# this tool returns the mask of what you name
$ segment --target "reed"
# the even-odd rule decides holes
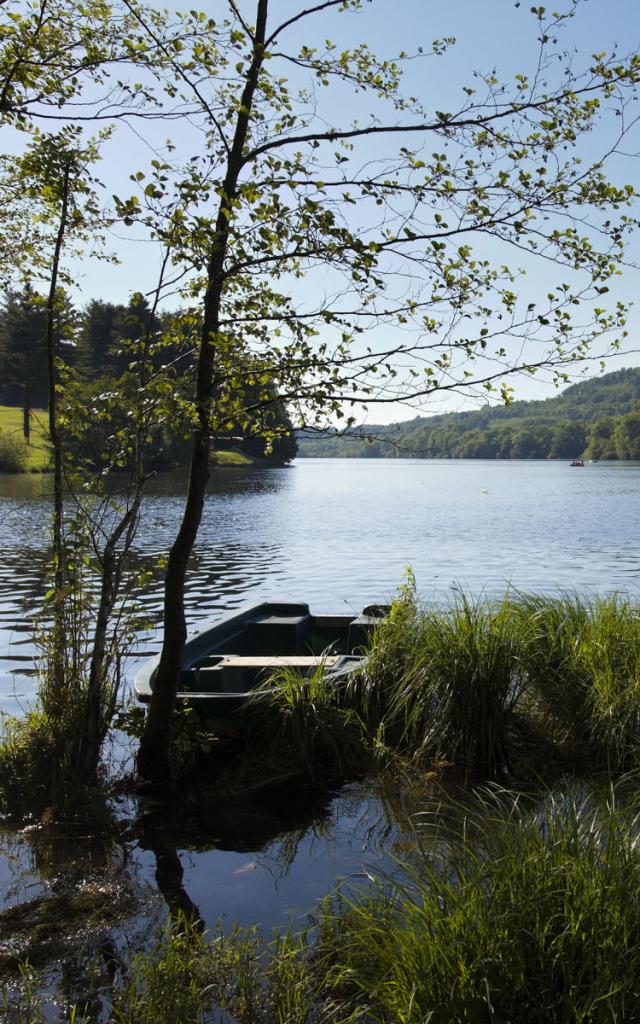
[[[174,1024],[178,1021],[204,1022],[215,998],[211,988],[211,952],[207,940],[198,928],[183,920],[160,934],[150,949],[133,957],[127,968],[124,983],[120,991],[115,993],[111,1007],[110,1020],[115,1024],[152,1024]]]
[[[588,599],[569,595],[558,599],[523,597],[519,603],[519,613],[522,617],[523,663],[526,668],[528,690],[548,729],[574,758],[591,766],[621,772],[640,765],[640,609],[627,599],[618,597]]]
[[[474,601],[460,595],[444,613],[423,614],[420,624],[413,671],[396,693],[393,710],[404,718],[404,738],[410,750],[423,759],[452,761],[465,775],[478,772],[490,776],[496,775],[508,762],[509,733],[513,724],[513,714],[522,694],[518,620],[508,599],[495,606],[483,599]]]
[[[423,845],[416,862],[405,867],[402,881],[381,880],[367,892],[338,898],[324,912],[316,967],[325,987],[352,1020],[412,1024],[485,1024],[492,1021],[528,1024],[550,1021],[580,1024],[634,1020],[640,997],[640,858],[637,817],[616,807],[614,792],[605,808],[575,789],[547,797],[539,806],[524,808],[518,798],[506,792],[491,792],[463,812],[455,808],[458,826],[454,832],[440,814],[422,823]]]
[[[555,598],[512,594],[497,602],[458,595],[448,606],[423,610],[418,607],[412,587],[406,586],[375,636],[366,669],[350,683],[346,700],[371,730],[377,729],[390,747],[421,762],[450,761],[463,776],[499,777],[505,769],[523,768],[528,758],[537,760],[542,745],[549,769],[554,763],[583,770],[609,770],[618,774],[640,766],[640,611],[634,602],[618,597],[588,599],[573,594]]]
[[[0,740],[0,811],[7,816],[20,816],[28,814],[31,809],[37,814],[51,804],[51,766],[57,762],[61,742],[63,738],[40,708],[28,713],[22,718],[5,717],[2,722],[2,734]],[[25,797],[28,793],[28,804]]]
[[[37,669],[38,693],[32,709],[21,717],[3,716],[0,737],[0,811],[14,817],[41,815],[45,810],[56,816],[64,812],[73,813],[74,805],[84,802],[90,787],[80,784],[77,775],[77,746],[83,734],[89,657],[87,639],[91,609],[90,600],[81,585],[73,585],[59,600],[58,622],[42,626],[36,630],[34,640],[38,650]],[[48,601],[58,601],[51,590]]]
[[[510,598],[496,605],[482,598],[473,601],[461,594],[445,609],[420,611],[410,586],[405,588],[375,635],[369,660],[363,672],[351,682],[347,699],[367,724],[381,732],[387,744],[405,755],[426,762],[448,761],[454,763],[463,774],[480,773],[492,776],[501,770],[508,760],[509,735],[515,723],[515,712],[521,700],[524,682],[521,660],[521,617],[516,614]]]

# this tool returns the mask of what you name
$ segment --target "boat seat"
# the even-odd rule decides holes
[[[197,686],[199,690],[215,694],[229,693],[234,694],[244,693],[250,690],[255,682],[255,678],[247,679],[248,674],[241,666],[226,666],[221,661],[220,665],[203,667],[197,671]]]
[[[249,650],[256,655],[288,655],[297,654],[304,650],[311,633],[313,622],[312,616],[308,612],[299,614],[264,614],[248,620],[247,625],[247,633],[249,644]]]
[[[220,662],[220,667],[248,668],[259,669],[273,669],[283,667],[301,668],[332,667],[338,662],[340,656],[332,655],[325,656],[319,655],[277,655],[273,656],[265,655],[248,656],[240,655],[228,655]]]
[[[255,685],[262,672],[283,667],[295,668],[305,674],[320,666],[333,668],[341,658],[337,656],[256,656],[231,655],[223,657],[216,666],[205,666],[193,671],[189,688],[182,683],[182,690],[195,689],[213,694],[230,693],[235,694],[249,692]]]

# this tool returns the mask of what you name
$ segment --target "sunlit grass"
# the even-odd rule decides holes
[[[51,451],[48,439],[47,414],[45,410],[33,410],[31,414],[31,430],[30,445],[25,445],[23,435],[23,412],[21,408],[0,405],[0,436],[6,436],[11,439],[12,443],[20,446],[24,456],[24,465],[19,468],[27,472],[34,472],[45,471],[50,467],[51,457]]]
[[[246,466],[253,465],[255,461],[253,458],[239,451],[225,450],[217,450],[213,452],[212,457],[216,464],[222,467],[233,466]]]
[[[613,790],[605,807],[575,790],[550,795],[537,807],[524,807],[515,795],[499,790],[469,803],[468,808],[451,808],[456,829],[447,826],[446,806],[422,824],[423,846],[415,861],[404,866],[400,883],[383,879],[362,894],[339,897],[322,916],[322,936],[316,950],[326,985],[353,1020],[396,1022],[406,1024],[507,1021],[516,1024],[550,1021],[576,1024],[633,1020],[640,1002],[640,856],[637,817],[616,807]]]
[[[411,592],[405,592],[376,634],[370,658],[360,678],[353,681],[352,694],[365,719],[382,729],[388,744],[412,757],[430,761],[452,760],[462,773],[479,772],[492,776],[502,769],[508,760],[509,733],[523,689],[521,621],[509,599],[497,604],[461,596],[444,609],[418,611]]]

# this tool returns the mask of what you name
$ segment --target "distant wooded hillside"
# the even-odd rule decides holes
[[[298,440],[300,457],[311,457],[541,459],[545,458],[640,459],[640,367],[614,372],[569,386],[558,396],[542,401],[517,401],[508,406],[488,406],[477,410],[426,417],[384,426],[369,425],[341,433],[299,433]]]

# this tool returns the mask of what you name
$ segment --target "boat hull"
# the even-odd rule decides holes
[[[280,668],[289,667],[308,677],[320,669],[335,677],[346,676],[363,663],[370,638],[388,610],[387,606],[369,606],[359,615],[313,615],[305,603],[264,602],[243,609],[221,619],[206,621],[187,639],[184,650],[177,701],[216,719],[234,718],[246,709],[251,700],[256,701],[254,690]],[[148,703],[151,698],[160,655],[144,664],[134,677],[134,693],[139,702]]]

